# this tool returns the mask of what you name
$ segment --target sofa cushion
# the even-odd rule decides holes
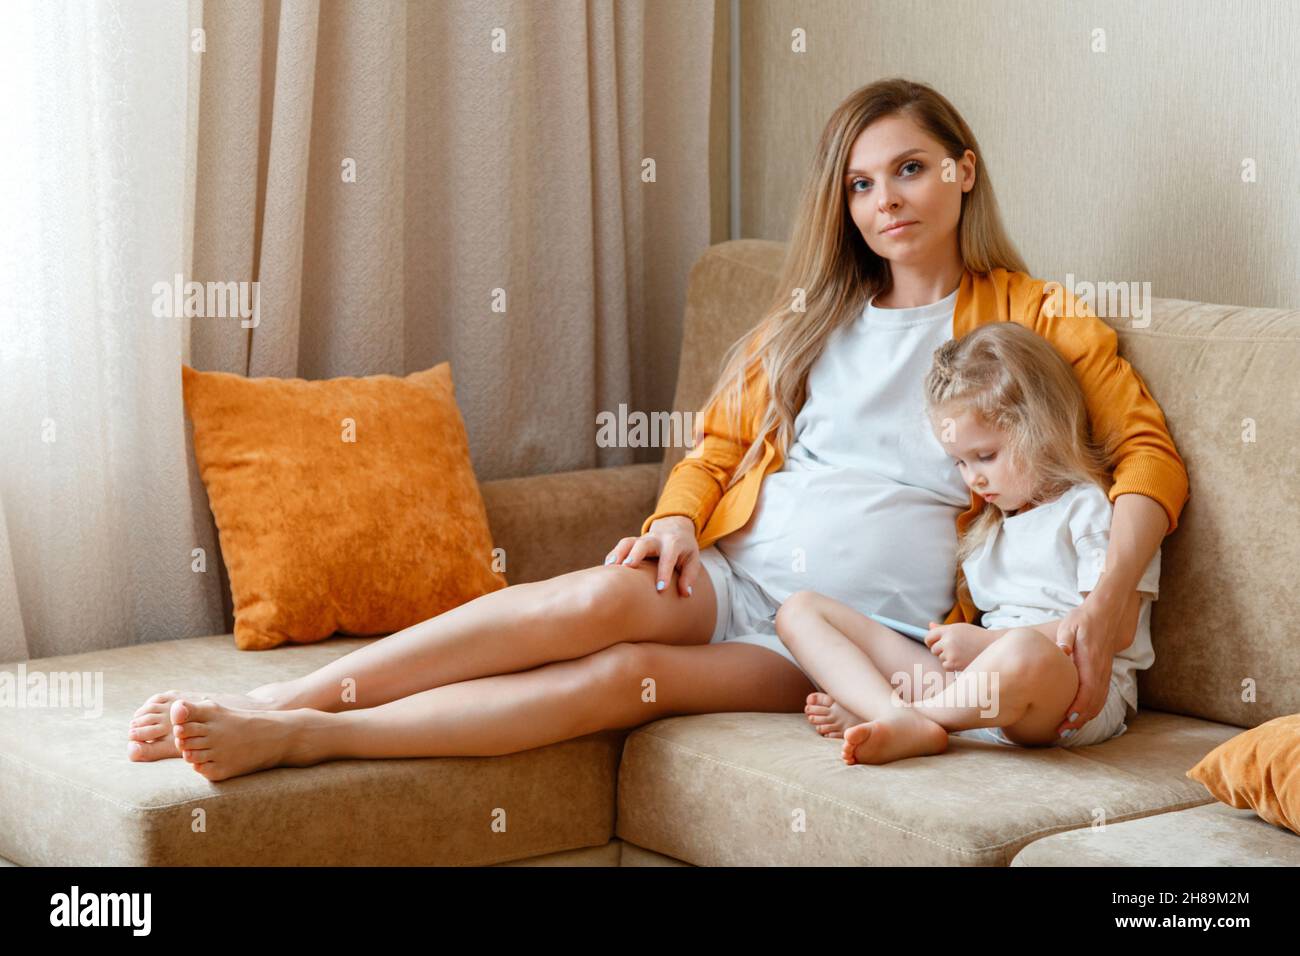
[[[268,649],[287,642],[315,642],[338,632],[366,636],[395,632],[507,585],[497,568],[487,516],[471,461],[465,428],[455,400],[450,364],[446,362],[401,378],[390,375],[318,380],[259,378],[182,367],[185,404],[193,425],[194,453],[216,523],[234,604],[236,642],[241,649]]]
[[[1263,820],[1300,834],[1300,713],[1280,717],[1237,735],[1218,747],[1187,772],[1188,777],[1202,783],[1214,798],[1237,809],[1253,809]]]
[[[629,842],[698,865],[1007,865],[1026,844],[1056,832],[1083,827],[1103,817],[1109,823],[1207,803],[1205,788],[1183,776],[1186,769],[1239,728],[1153,711],[1140,711],[1122,736],[1085,748],[1013,748],[953,737],[946,753],[878,766],[845,766],[840,757],[842,741],[819,738],[801,714],[737,713],[676,717],[651,723],[628,736],[619,772],[617,836]]]
[[[1217,802],[1203,806],[1109,825],[1104,829],[1087,827],[1057,834],[1027,845],[1012,862],[1011,866],[1186,866],[1209,867],[1246,866],[1300,866],[1300,836],[1260,819],[1252,810],[1236,809]]]
[[[127,758],[126,733],[131,715],[150,694],[169,689],[234,692],[303,674],[368,642],[361,638],[338,638],[318,644],[285,646],[268,653],[239,652],[227,634],[24,662],[25,673],[89,672],[102,674],[102,715],[85,717],[82,709],[0,707],[0,856],[22,865],[433,865],[486,864],[609,842],[613,831],[615,773],[626,731],[609,731],[507,756],[333,761],[306,768],[279,768],[212,784],[179,758],[139,764]],[[16,674],[21,666],[11,662],[0,668]],[[504,831],[492,826],[504,810]]]

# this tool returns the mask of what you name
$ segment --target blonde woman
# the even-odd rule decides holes
[[[309,674],[233,696],[167,691],[147,700],[130,724],[128,751],[134,761],[181,755],[211,781],[279,765],[305,765],[329,759],[505,754],[671,715],[728,711],[800,712],[816,687],[781,642],[773,622],[782,601],[798,590],[813,590],[904,621],[975,622],[979,610],[957,596],[956,537],[985,505],[966,486],[941,445],[915,423],[922,407],[921,382],[935,348],[983,323],[1014,320],[1049,340],[1078,376],[1093,426],[1119,435],[1111,499],[1116,505],[1105,574],[1059,629],[1071,639],[1080,684],[1059,729],[1082,726],[1103,708],[1113,655],[1133,640],[1138,613],[1137,584],[1165,534],[1173,531],[1187,496],[1187,475],[1157,406],[1134,369],[1116,355],[1116,335],[1103,322],[1057,301],[1026,269],[1001,226],[989,173],[974,135],[948,100],[925,85],[892,78],[858,89],[836,108],[825,125],[800,200],[776,299],[758,325],[729,349],[691,453],[674,468],[656,508],[637,534],[616,542],[604,565],[502,589],[354,651]],[[917,641],[864,649],[882,671],[943,670],[935,656]],[[898,321],[867,324],[868,302]],[[355,680],[355,701],[341,701],[341,681]],[[647,676],[655,679],[655,695],[642,694]]]

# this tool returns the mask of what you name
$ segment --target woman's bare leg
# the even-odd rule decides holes
[[[653,641],[668,644],[707,644],[715,627],[716,603],[709,575],[699,574],[692,597],[681,597],[671,579],[663,592],[656,591],[657,565],[653,562],[639,566],[603,565],[495,591],[396,633],[375,640],[299,678],[255,688],[248,697],[229,695],[212,697],[227,708],[275,710],[305,708],[331,712],[379,705],[439,686],[485,676],[510,673],[587,655],[618,642]],[[129,759],[145,761],[180,755],[168,737],[171,704],[180,697],[201,695],[173,690],[152,696],[134,715],[128,730]]]
[[[706,643],[712,633],[717,604],[707,575],[700,575],[694,595],[683,599],[671,585],[662,592],[655,591],[656,565],[632,568],[619,565],[599,566],[493,592],[416,625],[370,643],[302,677],[260,687],[244,695],[211,695],[226,707],[275,710],[306,707],[326,711],[373,706],[437,686],[497,673],[510,673],[553,661],[583,656],[618,641],[652,641],[671,643]],[[128,733],[131,760],[151,760],[180,755],[169,737],[171,704],[185,692],[173,690],[152,696],[134,715]]]
[[[301,766],[338,758],[382,758],[509,754],[608,729],[633,727],[661,717],[694,713],[736,711],[795,712],[813,685],[786,659],[764,648],[743,644],[676,646],[653,643],[618,643],[583,658],[544,665],[528,671],[447,684],[371,708],[334,713],[305,709],[265,712],[232,710],[214,702],[175,701],[172,710],[187,759],[205,778],[217,780],[279,765]]]
[[[652,563],[634,567],[603,565],[498,590],[362,647],[303,677],[275,686],[284,708],[303,707],[327,711],[372,707],[447,684],[530,669],[548,663],[582,657],[619,642],[653,641],[670,644],[707,643],[715,626],[716,603],[708,575],[700,575],[693,597],[680,597],[672,580],[662,593],[655,590],[657,567]],[[344,682],[355,689],[355,699],[342,700]]]

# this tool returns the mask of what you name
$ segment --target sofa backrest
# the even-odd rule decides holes
[[[1128,319],[1104,318],[1119,335],[1120,354],[1134,366],[1163,410],[1169,430],[1190,474],[1190,492],[1177,529],[1162,542],[1161,593],[1151,613],[1156,664],[1139,675],[1140,706],[1248,727],[1300,709],[1300,608],[1293,588],[1300,573],[1300,478],[1296,468],[1300,443],[1300,311],[1226,306],[1155,297],[1150,303],[1150,326],[1135,330]],[[736,240],[709,247],[692,268],[687,289],[682,355],[674,407],[679,411],[699,411],[717,377],[724,350],[758,320],[774,294],[785,244],[759,240]],[[669,448],[663,464],[660,486],[685,450]]]

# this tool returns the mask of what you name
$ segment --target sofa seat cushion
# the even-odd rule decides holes
[[[488,864],[562,850],[607,844],[613,833],[616,770],[626,731],[606,732],[507,756],[333,761],[306,768],[278,768],[213,784],[180,759],[133,763],[127,756],[126,733],[132,714],[150,695],[165,690],[236,692],[301,675],[374,639],[341,638],[253,653],[237,650],[229,634],[128,647],[25,662],[25,672],[102,672],[102,715],[83,717],[83,709],[0,707],[0,855],[22,865],[439,865]],[[6,662],[0,669],[16,674],[20,665]]]
[[[1052,835],[1028,845],[1014,859],[1011,866],[1184,866],[1207,867],[1249,866],[1300,866],[1300,835],[1261,819],[1253,810],[1234,808],[1216,801],[1203,806],[1126,821],[1102,829],[1086,828]]]
[[[1007,865],[1025,845],[1060,831],[1086,827],[1103,814],[1107,823],[1205,804],[1211,799],[1201,785],[1184,777],[1185,770],[1240,728],[1160,712],[1141,711],[1121,737],[1083,748],[1012,748],[954,736],[946,753],[878,766],[848,766],[840,760],[842,741],[818,737],[802,714],[738,713],[674,717],[647,725],[628,736],[619,770],[617,835],[623,840],[698,865]]]

